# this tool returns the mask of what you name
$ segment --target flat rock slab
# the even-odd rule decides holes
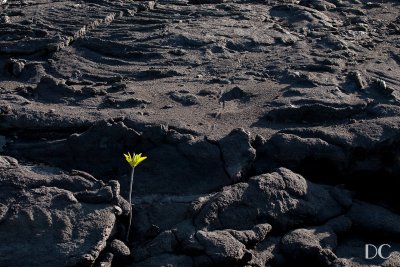
[[[20,165],[15,159],[8,157],[0,157],[0,204],[0,241],[0,266],[89,266],[94,263],[99,254],[105,247],[116,221],[116,217],[113,206],[109,203],[90,204],[78,201],[74,194],[81,191],[90,190],[103,187],[97,180],[77,175],[69,175],[62,173],[58,170],[47,167],[29,166]]]

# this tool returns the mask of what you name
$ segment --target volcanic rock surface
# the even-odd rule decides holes
[[[7,0],[0,3],[0,266],[128,266],[135,267],[188,266],[311,266],[354,267],[375,266],[400,267],[400,201],[398,192],[400,177],[400,5],[397,0],[368,1],[364,0],[267,0],[263,1],[195,0],[126,1],[120,0],[53,1]],[[133,230],[127,242],[129,167],[121,154],[128,152],[141,152],[149,158],[137,167],[133,186]],[[365,244],[390,244],[390,257],[365,259]]]

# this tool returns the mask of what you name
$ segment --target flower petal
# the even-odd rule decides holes
[[[143,157],[139,158],[136,162],[136,166],[140,163],[146,159],[148,158],[146,157]]]
[[[134,168],[135,167],[147,158],[148,157],[142,157],[142,153],[137,154],[133,153],[132,156],[129,152],[126,154],[122,154],[125,156],[126,160],[130,165],[130,166]]]

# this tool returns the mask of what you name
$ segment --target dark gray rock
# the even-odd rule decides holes
[[[200,104],[196,96],[192,94],[188,93],[172,92],[169,94],[171,99],[182,104],[184,106],[188,106]]]
[[[152,103],[148,100],[136,98],[120,99],[110,96],[106,96],[108,97],[105,97],[101,106],[103,108],[115,108],[119,109],[140,107],[141,108],[145,108],[146,106],[147,105]]]
[[[333,230],[332,231],[336,234],[339,235],[341,235],[347,233],[348,233],[350,230],[351,232],[352,222],[347,216],[343,215],[338,217],[337,217],[330,220],[323,226]]]
[[[128,216],[130,212],[130,208],[131,204],[124,198],[122,196],[118,195],[116,199],[114,199],[114,200],[118,206],[119,207],[121,208],[121,214],[125,216]]]
[[[161,232],[167,230],[174,228],[175,225],[185,220],[187,215],[187,210],[190,204],[191,199],[186,199],[183,197],[170,198],[166,197],[167,198],[157,198],[147,201],[142,199],[143,202],[135,202],[135,220],[137,225],[136,228],[136,239],[141,240],[145,240],[151,238],[153,238]],[[153,230],[156,226],[157,231],[153,231]]]
[[[255,226],[254,226],[252,230],[246,230],[242,231],[234,230],[227,230],[232,236],[247,247],[250,246],[254,246],[259,243],[265,239],[267,235],[272,229],[271,225],[267,224],[260,224]]]
[[[174,253],[178,245],[176,238],[172,231],[168,230],[163,232],[158,235],[152,240],[143,246],[139,247],[133,251],[133,256],[135,261],[142,261],[149,258],[167,253]]]
[[[6,64],[6,68],[10,73],[12,75],[16,77],[20,76],[25,66],[25,61],[13,59],[10,59]]]
[[[292,264],[308,264],[318,266],[330,266],[337,261],[337,257],[334,253],[338,245],[338,235],[342,235],[349,232],[351,229],[351,222],[346,216],[341,216],[332,219],[322,226],[306,228],[302,228],[291,231],[282,237],[280,246],[280,250],[285,258],[285,260]]]
[[[351,73],[350,74],[350,75],[354,80],[356,84],[358,89],[361,90],[366,89],[367,85],[368,85],[366,80],[363,75],[360,71],[355,71]]]
[[[283,257],[280,251],[281,237],[279,236],[272,236],[267,238],[263,241],[258,244],[250,250],[253,255],[253,259],[248,263],[253,265],[258,267],[258,266],[262,267],[266,266],[270,267],[274,263],[278,265],[283,262]]]
[[[8,206],[5,205],[0,203],[0,225],[6,218],[6,216],[9,209]]]
[[[283,130],[275,134],[263,145],[257,148],[257,158],[254,165],[257,172],[264,172],[269,171],[276,166],[283,166],[308,176],[311,175],[322,182],[327,182],[326,177],[332,175],[336,181],[340,177],[346,178],[347,182],[354,181],[356,177],[363,176],[368,173],[386,173],[385,178],[386,183],[396,186],[396,179],[389,178],[398,174],[400,170],[396,161],[388,160],[383,156],[387,153],[398,155],[395,143],[399,140],[398,133],[399,129],[398,116],[356,121],[340,126],[322,126],[305,128],[303,127]],[[378,189],[373,187],[372,183],[370,190]],[[360,186],[357,190],[362,190]]]
[[[290,232],[283,237],[281,243],[281,249],[284,254],[291,262],[299,264],[301,263],[314,264],[314,266],[329,266],[337,259],[336,255],[332,252],[331,248],[323,248],[320,243],[322,238],[325,241],[327,237],[334,239],[334,243],[336,243],[336,237],[333,233],[327,232],[323,232],[317,231],[320,229],[297,229]]]
[[[318,28],[328,27],[332,27],[333,20],[322,12],[312,8],[306,7],[300,5],[290,4],[284,4],[280,5],[275,5],[270,11],[271,16],[284,18],[295,28],[299,28],[304,25],[309,25],[309,27]]]
[[[99,266],[102,267],[112,267],[112,263],[114,258],[114,255],[110,252],[108,252],[104,254],[99,261]]]
[[[75,193],[74,195],[80,202],[91,203],[110,203],[114,198],[112,190],[110,186],[106,186],[98,190],[92,191],[83,191]]]
[[[396,1],[324,0],[270,0],[262,2],[198,0],[125,1],[20,1],[9,0],[2,7],[3,22],[0,26],[0,80],[0,128],[7,141],[2,152],[24,160],[45,163],[28,167],[32,172],[25,173],[12,158],[0,158],[0,167],[12,169],[12,175],[0,169],[0,229],[11,218],[35,205],[53,214],[46,217],[36,210],[17,223],[31,226],[29,219],[45,224],[48,217],[52,219],[45,242],[65,236],[69,238],[60,250],[71,251],[79,240],[81,245],[102,233],[96,228],[88,237],[80,233],[99,220],[101,225],[107,216],[91,212],[90,220],[82,217],[89,208],[106,207],[122,218],[113,230],[119,238],[126,229],[126,218],[130,205],[120,194],[127,198],[130,168],[121,154],[125,152],[142,152],[149,158],[138,167],[134,182],[134,222],[132,250],[142,254],[133,266],[216,266],[212,257],[221,257],[230,266],[296,266],[308,252],[314,250],[317,263],[344,266],[398,266],[398,253],[387,261],[363,262],[363,245],[375,231],[374,238],[390,240],[395,251],[400,251],[394,239],[397,235],[389,215],[381,210],[376,212],[386,218],[380,225],[369,217],[362,223],[355,218],[360,211],[348,210],[353,203],[350,195],[343,188],[347,187],[373,202],[388,205],[383,199],[390,196],[393,214],[398,211],[399,143],[399,114],[398,102],[400,90],[398,44],[399,6]],[[53,228],[69,220],[54,218],[58,215],[78,218],[70,224],[80,229],[68,237],[70,225],[57,232]],[[96,263],[122,265],[108,247],[102,259],[96,259]],[[279,167],[287,167],[310,181],[326,184],[345,184],[339,187],[316,185],[287,172],[274,170]],[[197,238],[198,231],[217,233],[205,247]],[[83,173],[64,173],[72,169],[84,170],[105,181],[119,179],[121,183],[102,183]],[[264,136],[252,141],[244,130],[227,135],[238,126]],[[231,241],[246,252],[240,260],[229,248]],[[327,259],[324,250],[335,251],[337,260]],[[53,252],[56,245],[46,251],[55,258],[66,259]],[[30,242],[18,238],[20,251]],[[93,262],[90,255],[81,256],[88,266]],[[21,227],[16,224],[23,235],[33,227]],[[27,250],[18,259],[37,253]],[[352,237],[360,244],[347,244]],[[175,100],[165,93],[176,92]],[[47,210],[44,203],[57,206]],[[47,166],[63,167],[64,172]],[[285,234],[289,242],[280,242]],[[9,203],[21,204],[13,209]],[[232,182],[244,182],[231,187]]]
[[[353,203],[352,207],[347,215],[351,220],[354,226],[358,230],[367,233],[372,236],[378,236],[382,238],[389,239],[398,240],[400,233],[400,215],[392,212],[382,207],[375,205],[357,201],[358,202]]]
[[[309,7],[312,7],[320,11],[324,11],[336,8],[336,5],[330,2],[331,1],[317,0],[301,0],[299,4],[302,5]]]
[[[227,264],[234,264],[240,262],[245,256],[247,251],[245,245],[241,243],[232,236],[229,232],[225,231],[210,231],[212,232],[204,231],[198,231],[196,236],[199,241],[205,248],[205,252],[212,260],[216,264],[222,265]]]
[[[136,79],[141,80],[152,80],[165,78],[177,76],[181,76],[181,74],[175,70],[170,70],[164,69],[158,70],[152,69],[148,69],[150,70],[141,71],[136,74]]]
[[[344,164],[347,158],[345,153],[341,147],[329,143],[319,138],[304,138],[298,135],[282,133],[277,133],[266,143],[265,147],[259,149],[263,152],[266,153],[272,158],[278,159],[283,162],[299,162],[308,158],[328,159],[339,165]]]
[[[3,241],[0,245],[0,265],[5,266],[61,266],[92,265],[106,245],[107,240],[110,236],[114,227],[116,219],[112,205],[108,204],[88,204],[78,201],[73,194],[77,191],[97,189],[101,184],[93,180],[88,180],[83,176],[65,174],[56,169],[48,167],[28,166],[19,165],[15,159],[8,157],[0,157],[0,163],[1,173],[0,177],[1,211],[0,235]],[[27,255],[36,255],[28,258]]]
[[[64,80],[57,80],[50,76],[43,76],[37,86],[32,92],[35,97],[42,101],[52,103],[58,103],[62,102],[64,98],[72,97],[76,97],[82,94],[81,90],[77,90],[71,86],[66,85]]]
[[[82,88],[82,93],[86,95],[95,96],[100,96],[107,95],[107,91],[103,88],[99,88],[92,86],[86,86]]]
[[[350,118],[364,111],[366,107],[365,105],[336,107],[323,104],[316,103],[316,104],[303,105],[296,107],[291,106],[289,107],[281,107],[274,109],[267,113],[266,118],[278,122],[285,122],[316,123],[320,124],[327,123],[331,123],[336,121]]]
[[[138,141],[139,135],[136,131],[127,127],[121,122],[111,122],[103,121],[98,123],[82,134],[72,134],[69,138],[52,142],[46,142],[34,145],[30,144],[25,145],[31,147],[31,152],[25,154],[25,157],[39,159],[50,163],[54,165],[69,169],[78,169],[87,171],[98,177],[103,177],[112,174],[113,164],[117,163],[121,167],[124,162],[122,153],[126,153],[128,149],[132,149],[130,146]],[[110,153],[114,155],[121,154],[121,159],[114,157],[114,163],[109,158]],[[23,145],[18,148],[22,153],[26,149]],[[120,140],[118,143],[110,142],[113,138]],[[43,149],[48,150],[47,154],[42,153]],[[71,155],[76,153],[76,157]],[[126,168],[124,170],[128,172]]]
[[[256,155],[256,151],[251,145],[251,140],[250,133],[241,128],[232,131],[230,134],[218,141],[218,143],[221,149],[225,167],[233,182],[237,182],[246,175],[255,159]]]
[[[219,99],[219,102],[222,102],[236,100],[244,102],[249,101],[251,97],[254,97],[254,95],[250,93],[246,92],[242,89],[241,88],[236,86],[228,91],[223,93]]]
[[[306,224],[314,224],[321,223],[332,217],[342,214],[348,206],[344,206],[333,198],[328,188],[306,181],[303,177],[284,168],[280,168],[275,172],[265,174],[251,178],[247,183],[240,183],[230,186],[224,187],[222,191],[205,199],[200,199],[193,204],[193,209],[198,211],[198,215],[195,218],[195,224],[198,228],[211,230],[218,229],[224,229],[247,230],[260,223],[269,223],[277,231],[284,231],[293,227]]]
[[[188,255],[192,255],[196,256],[200,254],[200,255],[204,253],[204,246],[200,243],[196,237],[196,229],[193,225],[191,221],[187,220],[178,224],[174,230],[173,231],[180,245],[180,250],[186,254]]]
[[[122,155],[128,151],[137,153],[141,152],[149,158],[139,166],[134,181],[134,188],[135,192],[169,193],[178,192],[207,193],[220,187],[232,183],[225,172],[219,147],[201,138],[196,137],[186,132],[181,133],[172,129],[166,132],[160,128],[155,133],[157,129],[126,119],[113,121],[100,121],[81,134],[73,134],[69,138],[48,142],[34,143],[21,143],[10,146],[10,150],[13,154],[36,160],[41,160],[66,169],[78,169],[86,171],[105,180],[109,180],[119,175],[127,175],[130,171],[130,167]],[[124,176],[120,181],[123,188],[129,188],[129,177]],[[49,153],[43,154],[43,148]],[[154,145],[159,142],[163,144]]]
[[[140,3],[138,6],[138,11],[142,11],[153,10],[156,6],[156,1],[147,1],[143,3]]]
[[[121,189],[120,184],[117,180],[110,180],[108,183],[108,184],[111,188],[111,192],[113,196],[119,196],[120,194]]]
[[[130,256],[131,253],[129,248],[125,243],[120,240],[116,239],[115,239],[111,242],[110,246],[110,250],[113,254],[115,257],[122,258]]]
[[[205,89],[201,89],[198,93],[199,96],[209,96],[209,97],[218,95],[218,92],[214,91],[215,90]]]
[[[373,106],[368,109],[368,113],[372,116],[377,117],[391,117],[400,116],[400,107],[398,106],[391,105],[385,104],[378,104]]]

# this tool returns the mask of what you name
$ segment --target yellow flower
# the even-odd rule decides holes
[[[140,163],[146,159],[148,158],[146,156],[142,157],[142,153],[138,154],[133,153],[133,157],[128,151],[128,154],[124,154],[125,157],[127,162],[134,168],[135,167]]]

